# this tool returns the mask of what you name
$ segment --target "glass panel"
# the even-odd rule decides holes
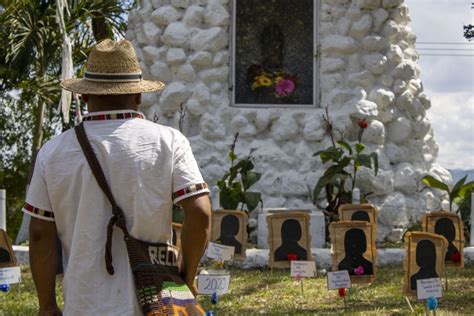
[[[234,75],[235,101],[236,105],[274,105],[278,106],[287,105],[313,105],[314,71],[313,67],[314,41],[314,24],[313,20],[314,0],[236,0],[235,21],[235,42]]]

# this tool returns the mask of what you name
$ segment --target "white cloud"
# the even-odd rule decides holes
[[[438,56],[428,56],[422,54],[447,54],[474,55],[474,44],[462,45],[455,45],[439,44],[433,45],[423,44],[419,42],[453,43],[469,43],[463,38],[462,26],[468,24],[474,24],[470,0],[405,0],[409,8],[412,21],[410,26],[417,36],[417,49],[421,56],[419,62],[421,70],[421,77],[425,91],[432,101],[432,107],[427,113],[433,127],[435,139],[440,146],[438,162],[446,168],[474,169],[474,57]],[[424,50],[421,48],[432,48],[445,49],[440,51]],[[467,50],[445,50],[447,49],[469,49]]]

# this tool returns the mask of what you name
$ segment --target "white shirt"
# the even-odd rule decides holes
[[[112,242],[112,253],[115,275],[108,275],[105,266],[106,227],[112,215],[111,206],[96,181],[77,140],[75,132],[71,129],[47,142],[38,153],[34,172],[23,211],[30,215],[41,219],[55,222],[62,245],[64,270],[63,291],[65,304],[64,315],[141,315],[140,309],[135,295],[133,276],[130,269],[122,232],[115,226]],[[85,130],[117,203],[124,211],[128,230],[133,237],[151,242],[171,242],[172,204],[196,194],[209,192],[192,153],[188,140],[177,130],[139,118],[143,114],[132,111],[91,112],[85,120],[98,119],[84,122]]]

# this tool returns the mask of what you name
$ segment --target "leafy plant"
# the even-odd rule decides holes
[[[471,193],[474,189],[474,181],[466,183],[467,175],[461,179],[457,182],[455,184],[451,190],[447,184],[438,180],[432,176],[426,175],[422,180],[425,184],[433,188],[436,188],[447,192],[449,197],[449,211],[452,211],[452,204],[455,203],[459,205],[462,200],[466,199]]]
[[[337,209],[342,204],[352,202],[352,192],[356,186],[357,174],[358,170],[363,166],[374,170],[376,176],[378,172],[378,157],[375,152],[368,154],[364,153],[365,145],[361,143],[364,130],[368,127],[368,123],[364,120],[358,120],[359,131],[358,134],[358,142],[353,145],[345,141],[342,133],[339,141],[334,140],[335,131],[329,117],[328,111],[326,108],[326,115],[323,115],[323,119],[327,126],[333,145],[312,155],[319,156],[323,164],[330,163],[323,175],[318,181],[312,192],[312,199],[314,204],[317,205],[317,200],[323,189],[326,193],[326,199],[328,204],[324,212],[327,217],[332,221],[337,218]],[[346,181],[350,181],[351,190],[347,190]]]
[[[259,181],[261,177],[261,173],[253,171],[254,167],[254,159],[252,156],[254,149],[252,149],[246,158],[239,160],[235,152],[235,147],[238,137],[238,133],[236,133],[228,155],[231,165],[229,169],[217,183],[220,191],[219,198],[221,206],[226,209],[237,209],[240,203],[242,211],[251,212],[257,207],[259,202],[261,202],[261,192],[249,191],[250,187]]]

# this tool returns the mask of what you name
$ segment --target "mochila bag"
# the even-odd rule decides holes
[[[105,259],[106,267],[109,274],[114,275],[111,250],[112,242],[113,226],[119,227],[123,232],[131,269],[134,277],[136,295],[144,315],[197,315],[201,316],[206,313],[198,303],[180,275],[180,251],[175,246],[163,243],[152,243],[136,239],[130,235],[127,228],[123,211],[117,204],[108,185],[102,169],[93,151],[82,123],[75,127],[76,136],[91,169],[100,187],[111,203],[113,215],[108,223]]]

